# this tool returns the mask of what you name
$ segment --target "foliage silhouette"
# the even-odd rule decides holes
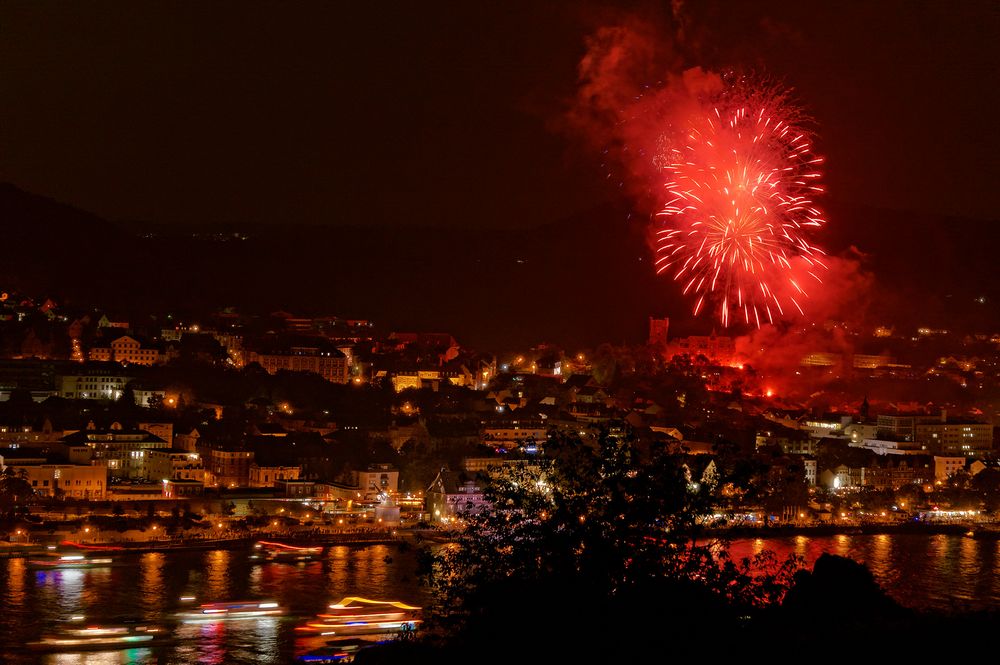
[[[640,447],[629,432],[606,430],[591,445],[578,438],[562,436],[548,442],[543,460],[494,472],[486,479],[485,494],[493,509],[466,518],[467,525],[454,542],[426,561],[425,578],[437,592],[432,621],[449,637],[450,649],[499,642],[514,649],[525,640],[509,631],[512,616],[522,621],[544,620],[546,634],[577,636],[531,651],[537,658],[622,658],[624,648],[638,656],[669,635],[682,637],[728,629],[731,636],[743,631],[753,612],[777,603],[787,590],[799,561],[779,562],[768,552],[751,559],[733,560],[722,542],[705,537],[701,518],[713,512],[715,484],[703,482],[691,472],[695,460],[662,447]],[[630,635],[628,643],[595,645],[587,636]]]

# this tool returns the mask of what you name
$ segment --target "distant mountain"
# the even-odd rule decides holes
[[[95,215],[44,197],[27,193],[9,184],[0,183],[0,221],[3,231],[3,254],[0,263],[0,278],[6,284],[32,291],[67,294],[77,285],[102,293],[119,275],[113,266],[99,265],[120,251],[129,251],[134,241],[131,235]]]
[[[66,239],[81,240],[99,235],[107,235],[121,237],[125,235],[121,230],[105,220],[93,214],[48,198],[26,192],[8,183],[0,183],[0,213],[4,221],[4,237],[9,242],[35,243],[53,239],[53,233]]]
[[[280,308],[303,314],[327,314],[373,319],[391,328],[448,331],[466,343],[485,348],[506,349],[547,340],[574,348],[600,343],[644,340],[647,316],[670,316],[678,333],[709,332],[714,322],[689,318],[690,305],[670,280],[653,275],[644,219],[629,218],[627,206],[610,204],[572,218],[529,230],[294,226],[174,225],[114,224],[83,211],[0,184],[0,215],[7,240],[0,278],[30,292],[56,293],[77,302],[140,312],[169,311],[183,315],[233,305],[244,311],[269,312]],[[906,213],[830,207],[830,224],[820,240],[836,254],[856,244],[879,284],[871,315],[877,321],[904,317],[932,325],[997,326],[998,277],[991,251],[1000,226],[983,222],[911,216]],[[988,306],[969,307],[982,294]]]

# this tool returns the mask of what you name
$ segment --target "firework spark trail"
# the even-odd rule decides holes
[[[710,302],[717,302],[720,321],[727,327],[735,316],[756,327],[794,310],[804,313],[799,301],[808,296],[806,278],[821,282],[817,273],[826,268],[823,251],[809,242],[808,233],[826,223],[812,199],[823,191],[819,167],[824,160],[812,153],[808,134],[797,126],[794,110],[785,105],[783,95],[751,88],[747,91],[733,89],[706,104],[668,140],[660,160],[667,198],[657,216],[663,227],[656,231],[656,273],[671,271],[685,293],[696,298],[695,316]]]

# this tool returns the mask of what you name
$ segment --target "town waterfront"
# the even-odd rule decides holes
[[[175,644],[162,648],[43,656],[43,663],[284,663],[307,650],[307,644],[295,636],[295,627],[323,610],[330,603],[351,595],[398,600],[424,606],[429,592],[418,583],[416,549],[395,545],[331,546],[320,560],[293,564],[252,560],[249,551],[220,549],[205,551],[152,552],[125,555],[120,565],[99,568],[46,571],[32,569],[27,558],[0,560],[0,630],[9,645],[22,645],[53,629],[60,618],[82,614],[95,623],[111,623],[123,615],[170,624],[173,614],[184,607],[179,598],[191,594],[200,602],[271,598],[287,609],[286,615],[239,621],[177,625]],[[781,557],[796,553],[810,564],[823,552],[848,556],[868,564],[881,584],[903,605],[931,610],[952,611],[992,609],[1000,604],[1000,540],[958,536],[896,533],[877,535],[796,536],[736,540],[732,545],[732,555],[742,558],[768,548]],[[7,662],[39,662],[37,654],[7,652]]]

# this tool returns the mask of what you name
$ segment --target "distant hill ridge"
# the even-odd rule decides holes
[[[342,226],[205,224],[168,226],[108,221],[68,205],[0,183],[0,209],[6,249],[0,267],[0,277],[15,288],[59,294],[76,302],[143,311],[216,309],[228,305],[261,312],[282,308],[304,314],[327,313],[378,320],[391,327],[452,331],[461,341],[486,348],[508,348],[544,340],[571,345],[644,340],[647,316],[670,315],[680,330],[712,327],[711,320],[688,321],[689,304],[670,280],[653,275],[643,219],[633,215],[629,222],[626,204],[609,204],[574,217],[527,230]],[[986,295],[996,304],[1000,279],[993,256],[1000,223],[832,205],[826,208],[831,222],[818,239],[835,255],[855,244],[867,257],[881,290],[878,316],[922,318],[928,323],[954,325],[973,296]],[[248,237],[220,243],[211,236],[239,233]]]

